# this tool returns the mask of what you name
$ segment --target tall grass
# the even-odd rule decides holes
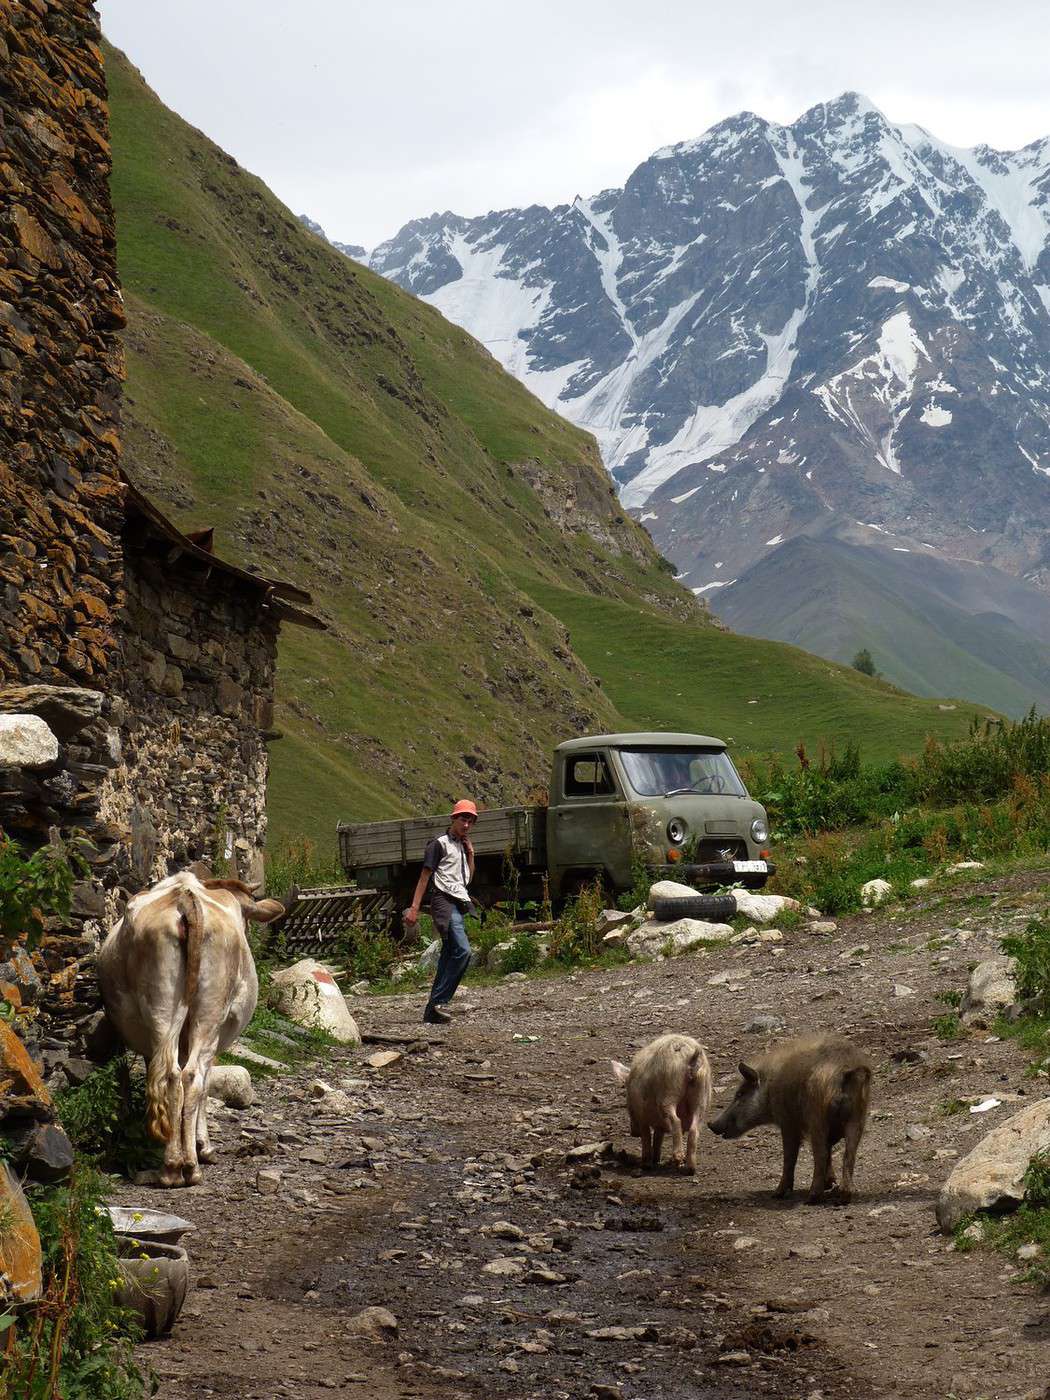
[[[1024,720],[975,723],[966,738],[947,744],[930,741],[918,758],[885,764],[863,764],[857,744],[812,759],[800,745],[795,769],[777,760],[751,766],[748,775],[752,791],[766,804],[777,841],[788,839],[791,859],[781,861],[775,887],[832,913],[859,909],[861,885],[872,878],[886,878],[900,895],[905,893],[911,880],[931,874],[948,862],[1043,854],[1050,850],[1050,720],[1032,712]]]

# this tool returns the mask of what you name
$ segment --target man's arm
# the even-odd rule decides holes
[[[420,907],[434,870],[439,862],[439,854],[436,841],[430,841],[427,846],[424,856],[424,862],[419,876],[410,907],[405,911],[404,918],[406,923],[413,925],[418,922]]]
[[[424,896],[432,874],[431,870],[424,866],[420,874],[413,896],[411,906],[404,912],[405,923],[414,924],[418,921],[421,903]]]
[[[475,872],[475,853],[472,843],[469,838],[463,838],[463,844],[467,856],[468,868],[468,883],[472,880]]]

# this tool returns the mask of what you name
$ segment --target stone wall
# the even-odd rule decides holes
[[[216,567],[208,576],[196,560],[167,563],[163,541],[142,549],[126,547],[126,611],[123,618],[120,659],[122,706],[120,725],[122,751],[119,763],[106,773],[101,792],[100,817],[127,832],[128,884],[136,889],[198,859],[246,879],[261,879],[268,763],[264,737],[272,725],[278,618],[263,606],[263,586],[249,585]]]
[[[0,0],[0,679],[97,684],[108,669],[115,645],[114,618],[121,596],[119,442],[117,433],[123,360],[116,332],[125,322],[116,273],[106,95],[97,19],[89,0]]]

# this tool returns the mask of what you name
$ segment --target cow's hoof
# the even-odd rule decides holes
[[[183,1181],[185,1185],[193,1185],[200,1184],[202,1180],[202,1173],[199,1166],[193,1166],[183,1168]]]
[[[164,1168],[157,1175],[157,1184],[162,1187],[167,1188],[174,1188],[183,1186],[184,1182],[184,1176],[181,1168]]]
[[[198,1146],[197,1156],[199,1162],[206,1164],[211,1164],[215,1162],[217,1154],[215,1149],[211,1147],[205,1148]]]

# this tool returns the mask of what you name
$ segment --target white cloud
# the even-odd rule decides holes
[[[505,0],[400,0],[383,6],[337,0],[184,0],[164,7],[137,0],[99,0],[104,27],[167,102],[263,178],[296,211],[310,212],[335,238],[371,244],[391,235],[406,219],[449,207],[466,215],[513,204],[562,202],[622,181],[655,148],[698,135],[714,122],[745,108],[782,123],[851,87],[863,92],[893,120],[919,123],[953,144],[1015,148],[1049,132],[1044,72],[1050,13],[1042,0],[1022,0],[990,10],[982,0],[887,0],[879,7],[811,0],[802,8],[768,0],[730,7],[697,0],[666,0],[661,6],[639,6],[632,0],[534,0],[528,8]]]

